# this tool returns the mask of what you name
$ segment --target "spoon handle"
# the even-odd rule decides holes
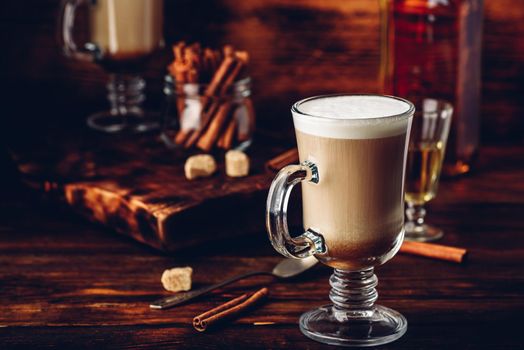
[[[274,275],[270,272],[264,271],[255,271],[244,274],[236,276],[213,285],[204,287],[191,291],[183,293],[178,293],[174,295],[159,299],[155,301],[150,304],[150,308],[155,309],[166,309],[186,302],[195,298],[232,283],[239,280],[249,277],[257,275]]]

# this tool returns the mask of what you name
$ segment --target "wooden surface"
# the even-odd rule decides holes
[[[225,349],[292,349],[331,349],[301,336],[297,323],[299,315],[310,308],[327,303],[329,269],[320,265],[293,281],[273,281],[268,277],[255,277],[228,287],[198,301],[166,311],[152,311],[147,302],[169,293],[162,290],[159,277],[165,268],[190,265],[194,268],[195,287],[219,281],[226,277],[256,269],[269,269],[280,259],[271,247],[263,231],[236,241],[226,240],[218,244],[201,246],[172,256],[159,253],[126,238],[109,234],[97,226],[87,225],[74,214],[35,200],[32,193],[14,192],[11,197],[4,197],[0,210],[0,349],[35,348],[80,349],[84,348]],[[467,263],[459,265],[409,256],[399,255],[379,269],[379,302],[402,312],[409,321],[407,334],[398,341],[380,349],[523,349],[521,316],[524,311],[524,186],[524,148],[520,147],[484,147],[478,172],[462,179],[441,182],[439,195],[429,207],[428,220],[446,230],[442,243],[469,248],[470,254]],[[264,285],[269,286],[271,295],[265,304],[226,327],[201,334],[195,331],[190,323],[193,316],[233,297]],[[257,321],[277,322],[268,326],[252,326]]]
[[[265,163],[283,150],[267,140],[256,143],[246,151],[250,158],[250,176],[235,178],[225,176],[225,151],[213,151],[218,169],[212,176],[189,181],[184,176],[184,164],[190,153],[179,150],[168,150],[156,135],[121,137],[116,143],[114,139],[93,136],[72,142],[50,143],[36,152],[32,147],[11,151],[23,181],[47,196],[51,206],[61,201],[86,218],[158,249],[171,251],[179,250],[199,242],[214,242],[229,237],[233,237],[264,229],[263,214],[266,194],[274,174],[265,168]]]
[[[166,0],[166,40],[168,44],[178,40],[201,41],[209,45],[233,44],[250,52],[254,100],[260,125],[280,133],[291,132],[289,109],[291,104],[301,98],[325,92],[376,92],[379,61],[378,0],[325,1],[305,0],[213,0]],[[32,133],[59,127],[83,126],[86,115],[107,107],[105,85],[108,77],[98,66],[66,59],[56,43],[56,15],[60,0],[2,0],[0,4],[0,38],[4,48],[0,68],[0,75],[4,88],[4,100],[11,103],[3,105],[3,123],[11,128],[3,128],[6,139],[23,137],[25,142],[33,142]],[[522,115],[524,104],[524,2],[512,0],[485,0],[484,37],[482,55],[482,142],[524,143],[524,119]],[[162,98],[161,82],[170,53],[166,51],[157,55],[144,72],[149,85],[147,105],[158,110]]]
[[[329,269],[320,266],[293,281],[277,282],[262,276],[236,284],[191,304],[163,312],[149,310],[147,302],[166,294],[159,283],[162,271],[167,267],[190,265],[195,269],[195,288],[251,269],[270,268],[280,259],[271,247],[264,232],[255,232],[237,241],[225,240],[172,254],[163,254],[99,226],[86,224],[84,219],[23,190],[13,164],[5,149],[24,147],[35,152],[42,148],[41,135],[64,129],[84,130],[85,116],[106,107],[104,84],[108,76],[99,68],[63,58],[55,40],[57,0],[0,1],[0,38],[5,49],[0,62],[0,76],[4,88],[0,133],[0,168],[2,172],[0,211],[0,349],[41,348],[74,349],[127,348],[226,349],[257,348],[330,349],[301,336],[297,324],[300,313],[327,302]],[[481,162],[477,172],[461,179],[442,182],[438,197],[430,204],[428,218],[447,232],[442,243],[469,248],[469,262],[460,266],[400,254],[378,270],[380,303],[401,311],[408,318],[409,330],[402,339],[381,349],[523,349],[521,334],[524,286],[524,136],[524,84],[524,3],[512,0],[485,0],[483,56],[482,142]],[[172,0],[166,5],[167,43],[181,39],[202,41],[210,46],[231,43],[252,53],[253,94],[261,132],[280,137],[280,144],[293,144],[289,106],[299,98],[323,92],[376,90],[378,66],[378,6],[371,0],[338,1],[288,0],[284,1]],[[224,301],[267,284],[272,294],[268,302],[228,327],[201,335],[190,327],[191,317]],[[161,52],[146,69],[145,76],[149,84],[147,106],[158,110],[162,102],[161,81],[168,55]],[[274,326],[252,326],[254,321],[274,321]],[[56,145],[66,141],[54,138]],[[503,148],[500,144],[520,145]]]

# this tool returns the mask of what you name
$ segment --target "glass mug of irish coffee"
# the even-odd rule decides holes
[[[332,304],[323,306],[303,314],[300,319],[300,329],[308,337],[327,344],[349,346],[371,346],[391,342],[402,336],[407,328],[407,320],[399,313],[386,307],[375,305],[378,295],[376,290],[377,278],[374,273],[374,267],[383,264],[394,256],[402,244],[404,233],[404,180],[408,138],[415,107],[410,102],[396,97],[376,95],[325,95],[306,99],[293,104],[292,112],[301,164],[285,166],[273,180],[267,199],[266,226],[273,247],[285,257],[303,258],[313,255],[321,262],[335,269],[329,281],[332,288],[329,295]],[[298,183],[302,183],[303,225],[306,232],[296,237],[289,235],[287,220],[287,205],[292,188]]]
[[[146,61],[157,49],[163,45],[163,0],[62,0],[62,4],[59,21],[60,37],[64,52],[67,56],[78,60],[95,62],[111,75],[107,86],[108,92],[107,96],[111,106],[109,110],[90,115],[86,121],[89,126],[100,131],[109,133],[132,132],[143,132],[159,127],[159,119],[150,112],[145,112],[142,107],[145,97],[145,81],[140,75]],[[86,5],[88,9],[88,16],[89,42],[79,46],[74,39],[75,16],[77,9],[81,5]]]
[[[425,223],[425,217],[426,213],[425,204],[436,196],[440,174],[443,163],[447,139],[449,133],[453,111],[452,105],[446,101],[429,98],[424,98],[413,120],[408,149],[406,185],[405,197],[407,206],[406,210],[405,239],[413,241],[434,241],[440,239],[443,235],[443,231],[437,227]]]

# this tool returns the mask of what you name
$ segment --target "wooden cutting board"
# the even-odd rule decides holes
[[[274,174],[264,168],[264,163],[284,149],[255,144],[246,152],[251,156],[252,165],[250,175],[243,178],[229,178],[224,173],[224,152],[214,154],[219,166],[218,172],[210,178],[189,181],[184,178],[183,165],[189,154],[185,152],[168,150],[154,137],[113,137],[51,142],[42,147],[14,151],[13,155],[25,182],[34,187],[43,190],[49,197],[60,200],[90,220],[112,228],[118,232],[159,249],[170,251],[182,249],[186,247],[244,234],[263,231],[266,194]]]

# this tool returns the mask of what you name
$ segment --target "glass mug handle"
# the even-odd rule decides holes
[[[78,48],[78,47],[74,40],[74,35],[73,33],[76,11],[78,7],[83,4],[89,4],[93,2],[93,0],[62,0],[59,19],[59,36],[65,55],[79,60],[88,61],[93,61],[101,58],[101,51],[96,44],[89,42],[85,43],[82,48]]]
[[[287,210],[289,198],[292,190],[295,185],[303,181],[307,181],[317,185],[319,181],[318,167],[310,161],[305,161],[299,165],[289,165],[280,170],[272,182],[269,192],[266,205],[266,226],[272,246],[280,253],[285,256],[291,258],[304,258],[316,254],[325,254],[327,249],[322,235],[310,229],[298,237],[291,237],[289,233],[287,221]]]

